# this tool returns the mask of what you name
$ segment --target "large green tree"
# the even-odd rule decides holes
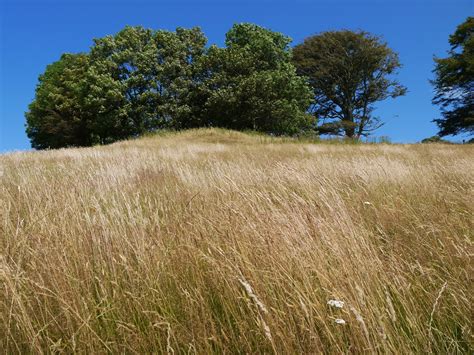
[[[31,141],[32,147],[37,149],[54,148],[69,146],[82,146],[91,144],[90,125],[91,117],[85,108],[84,96],[87,91],[86,78],[89,67],[89,58],[87,54],[63,54],[59,60],[47,66],[46,70],[39,78],[35,98],[29,106],[29,110],[26,114],[27,127],[26,132]]]
[[[450,36],[449,41],[451,47],[448,58],[435,58],[436,65],[434,71],[436,77],[432,82],[435,89],[435,96],[433,100],[434,104],[440,105],[443,117],[434,120],[440,128],[439,135],[443,136],[464,133],[472,134],[474,131],[474,17],[468,17],[466,21],[458,26],[454,34]]]
[[[134,136],[168,126],[180,128],[191,126],[194,117],[193,106],[194,101],[190,97],[195,85],[198,72],[195,64],[204,53],[207,40],[199,28],[187,29],[178,28],[176,32],[164,31],[154,31],[140,27],[127,27],[115,35],[96,40],[91,52],[91,61],[97,74],[115,83],[121,95],[121,103],[108,112],[101,123],[100,131],[106,131],[111,127],[120,127],[126,136]],[[91,100],[109,97],[109,92],[105,90],[93,93]],[[113,135],[122,138],[119,131]]]
[[[199,125],[193,119],[200,116],[195,113],[199,108],[197,97],[194,93],[201,70],[196,64],[204,53],[207,40],[199,28],[187,29],[178,28],[175,32],[165,31],[155,31],[138,27],[127,27],[115,35],[93,40],[94,44],[89,54],[67,54],[62,56],[60,60],[48,66],[44,74],[40,76],[35,98],[26,114],[27,122],[27,132],[33,147],[39,149],[72,146],[84,146],[101,143],[108,143],[165,127],[173,127],[180,128]]]
[[[207,117],[211,125],[240,130],[247,129],[262,131],[277,134],[292,134],[308,127],[310,123],[310,117],[305,112],[310,103],[311,91],[304,79],[297,75],[295,68],[291,62],[290,39],[282,34],[265,29],[256,25],[244,23],[234,25],[226,35],[226,48],[211,47],[202,65],[207,74],[200,89],[205,92],[203,96],[207,97],[204,107],[204,113]]]
[[[306,77],[313,90],[313,99],[311,110],[318,122],[318,129],[320,133],[341,134],[351,138],[357,138],[368,134],[382,125],[381,120],[373,115],[374,103],[389,98],[394,98],[403,94],[407,91],[399,82],[393,79],[393,75],[401,65],[397,54],[392,50],[378,37],[362,31],[357,32],[343,30],[326,32],[305,39],[303,43],[294,48],[293,62],[297,68],[299,74]]]

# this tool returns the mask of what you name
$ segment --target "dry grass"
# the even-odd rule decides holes
[[[473,351],[472,314],[474,163],[474,146],[426,145],[338,145],[299,143],[218,130],[198,130],[141,139],[97,148],[7,154],[0,157],[0,333],[0,348],[7,353],[79,352],[84,353],[316,353],[468,353]],[[341,310],[326,304],[330,298],[346,302]],[[345,319],[346,325],[336,324],[335,318]]]

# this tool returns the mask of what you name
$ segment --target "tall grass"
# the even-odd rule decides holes
[[[109,353],[356,353],[472,353],[474,190],[474,147],[439,145],[350,145],[295,143],[288,140],[217,130],[197,130],[158,136],[94,148],[5,154],[0,159],[0,348],[7,353]],[[328,305],[328,300],[344,300],[343,309]]]

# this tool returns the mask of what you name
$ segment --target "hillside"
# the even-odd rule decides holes
[[[9,353],[43,352],[118,353],[313,353],[317,352],[466,353],[474,350],[472,327],[472,246],[474,226],[474,145],[371,145],[315,144],[213,129],[171,133],[98,147],[0,155],[0,348]],[[331,299],[345,302],[342,308],[328,304]]]

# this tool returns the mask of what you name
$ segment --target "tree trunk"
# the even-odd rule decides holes
[[[353,115],[351,111],[346,111],[346,112],[342,121],[344,131],[347,138],[353,138],[355,134],[355,126],[353,120]]]

